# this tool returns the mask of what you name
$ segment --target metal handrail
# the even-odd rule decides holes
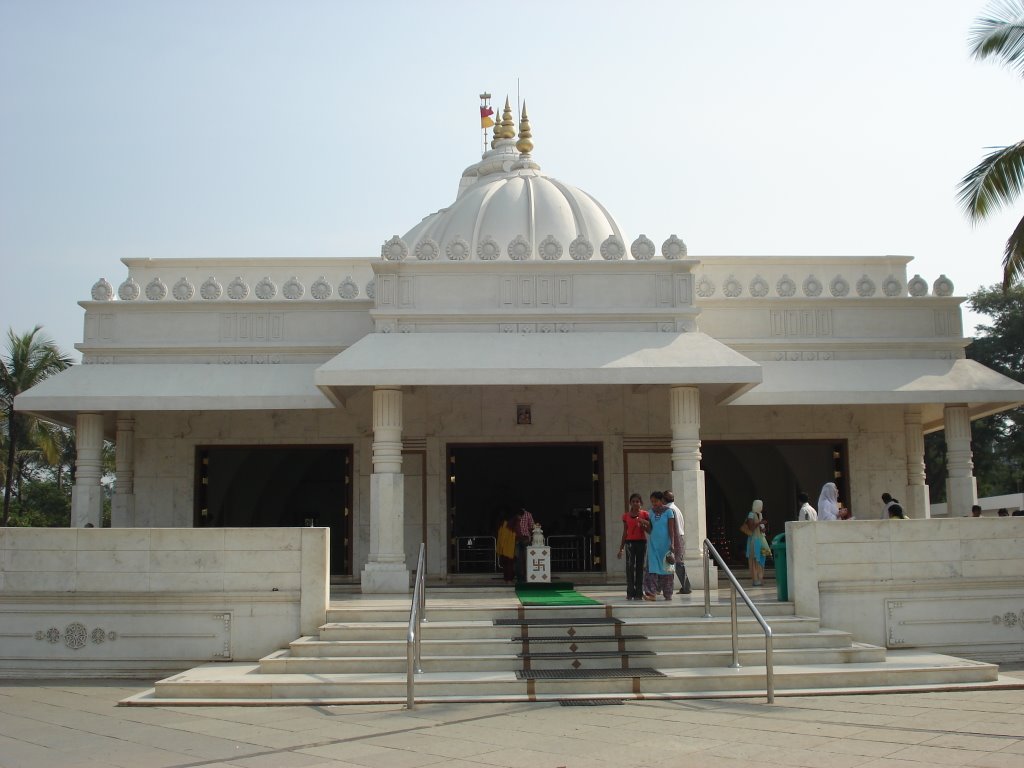
[[[704,579],[704,618],[712,618],[710,607],[710,558],[714,558],[718,565],[725,573],[731,583],[730,598],[730,609],[733,659],[731,667],[738,670],[741,666],[738,659],[738,625],[736,596],[738,592],[765,633],[766,681],[767,704],[772,704],[774,700],[774,687],[772,630],[710,541],[705,538],[702,549],[702,556]]]
[[[422,673],[421,660],[421,624],[425,620],[425,542],[420,545],[408,626],[407,643],[407,709],[414,709],[415,705],[414,696],[415,674]]]

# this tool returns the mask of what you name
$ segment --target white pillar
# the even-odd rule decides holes
[[[965,405],[947,405],[944,410],[944,422],[947,451],[947,476],[946,483],[948,516],[953,517],[970,516],[971,506],[977,503],[976,479],[973,475],[973,461],[971,449],[971,430],[968,410]]]
[[[402,472],[402,390],[397,387],[377,387],[373,393],[373,428],[372,459],[373,469],[370,481],[370,549],[367,562],[361,573],[361,590],[368,593],[400,593],[409,591],[409,574],[405,563],[404,536],[404,476]]]
[[[134,462],[134,418],[127,416],[119,416],[116,423],[115,470],[116,477],[112,502],[111,527],[135,527]]]
[[[701,546],[707,535],[704,474],[700,466],[700,395],[697,387],[673,386],[670,390],[670,422],[672,433],[671,448],[672,454],[672,489],[676,497],[676,503],[683,511],[685,538],[684,560],[689,578],[694,589],[703,588],[704,584]],[[717,589],[717,568],[713,567],[710,578],[712,589]]]
[[[907,485],[904,498],[900,500],[908,517],[919,519],[930,518],[930,498],[929,489],[926,483],[924,438],[920,408],[908,407],[904,413],[904,418],[906,453],[906,471]]]
[[[103,416],[97,413],[79,413],[76,422],[76,479],[72,492],[71,527],[83,527],[90,524],[98,529],[102,525],[102,490],[100,484],[102,470]]]

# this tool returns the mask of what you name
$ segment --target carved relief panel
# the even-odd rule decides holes
[[[830,337],[833,332],[831,310],[794,309],[792,310],[770,310],[770,319],[771,335],[776,337],[799,338]]]

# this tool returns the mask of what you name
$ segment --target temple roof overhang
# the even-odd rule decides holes
[[[326,392],[333,393],[336,389],[367,386],[566,385],[696,385],[709,390],[716,401],[743,391],[761,381],[760,365],[705,334],[697,332],[610,332],[546,333],[441,332],[435,333],[376,333],[367,335],[316,370],[315,383]]]
[[[892,359],[812,361],[775,361],[762,363],[763,381],[755,387],[732,398],[729,404],[734,406],[837,405],[920,405],[926,432],[943,428],[943,408],[947,405],[966,405],[972,419],[1000,412],[1024,403],[1024,385],[971,359]]]
[[[312,383],[317,364],[225,365],[227,364],[105,364],[77,365],[47,379],[16,398],[15,406],[19,411],[32,413],[73,425],[77,412],[237,410],[284,410],[329,409],[335,407]]]

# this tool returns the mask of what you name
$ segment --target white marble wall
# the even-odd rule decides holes
[[[788,523],[787,528],[789,590],[798,614],[819,616],[823,625],[851,632],[857,640],[896,648],[919,647],[989,660],[1023,660],[1024,654],[1024,562],[1019,555],[1024,547],[1024,518],[945,519]]]
[[[0,528],[0,673],[14,676],[35,674],[128,675],[164,673],[206,661],[253,661],[305,634],[312,634],[327,619],[329,531],[321,528],[199,529],[34,529]]]
[[[671,485],[669,403],[667,387],[638,386],[634,387],[462,387],[410,388],[403,395],[403,437],[409,474],[405,484],[405,548],[408,566],[412,569],[423,528],[424,502],[421,465],[426,463],[426,517],[429,573],[438,574],[447,570],[447,522],[446,445],[451,442],[590,442],[604,444],[604,488],[605,564],[613,561],[618,539],[623,500],[633,489],[645,494]],[[136,525],[189,528],[193,521],[196,446],[229,445],[353,445],[355,476],[354,490],[353,573],[359,574],[369,551],[369,479],[371,472],[371,398],[365,390],[351,396],[340,409],[324,412],[211,413],[199,412],[136,414],[135,459]],[[701,415],[701,440],[848,439],[852,508],[862,518],[878,517],[878,496],[886,490],[901,498],[905,484],[903,409],[897,406],[809,408],[717,407],[704,400]],[[532,424],[516,424],[516,404],[532,405]],[[624,449],[630,451],[629,488],[625,487]]]

